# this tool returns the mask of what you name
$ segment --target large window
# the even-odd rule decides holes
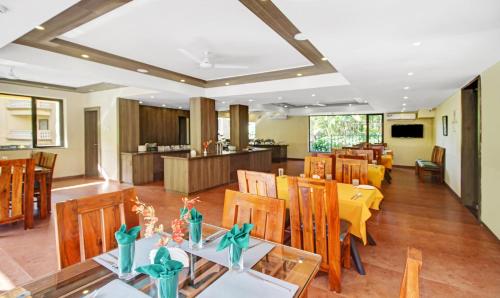
[[[48,147],[55,147],[64,146],[63,137],[62,100],[39,98],[23,96],[0,94],[0,134],[0,149],[18,149]]]
[[[383,143],[383,114],[371,114],[369,115],[343,115],[321,116],[310,116],[309,137],[309,150],[312,152],[330,152],[332,148],[340,148],[346,146],[352,146],[363,142],[378,143]]]

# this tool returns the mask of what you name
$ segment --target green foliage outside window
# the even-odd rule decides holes
[[[310,151],[317,152],[330,152],[332,148],[340,148],[346,146],[352,146],[363,142],[380,143],[383,141],[383,118],[382,114],[376,114],[372,115],[345,115],[323,116],[310,116]]]

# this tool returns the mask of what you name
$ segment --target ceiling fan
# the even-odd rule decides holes
[[[209,69],[213,68],[218,69],[248,69],[248,66],[239,65],[227,64],[217,64],[212,62],[214,61],[211,61],[211,54],[209,51],[205,51],[203,57],[201,58],[198,57],[185,49],[179,48],[178,51],[191,60],[197,63],[201,69]]]

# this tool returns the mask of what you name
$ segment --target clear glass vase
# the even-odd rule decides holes
[[[157,279],[156,278],[157,291],[158,295],[156,296],[159,298],[178,298],[178,289],[179,277],[179,273],[177,273],[173,275],[168,277],[161,277]]]
[[[200,221],[190,221],[189,224],[189,248],[192,249],[201,249],[202,247],[202,220],[198,220]]]
[[[243,249],[232,243],[229,245],[228,252],[229,270],[243,271],[244,267],[243,266]]]
[[[135,266],[134,262],[135,258],[135,242],[127,244],[118,244],[118,275],[120,279],[126,279],[132,275]]]

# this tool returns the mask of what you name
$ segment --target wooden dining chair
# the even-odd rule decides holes
[[[346,154],[350,154],[351,153],[351,149],[338,149],[332,148],[332,153],[336,155]]]
[[[33,209],[26,206],[33,206],[34,172],[35,165],[33,159],[16,159],[14,160],[0,160],[0,224],[4,224],[11,223],[23,220],[25,229],[31,228],[33,222]]]
[[[132,210],[136,196],[136,192],[134,188],[129,188],[123,190],[76,199],[61,202],[56,204],[56,238],[59,260],[59,267],[62,268],[78,263],[113,249],[117,246],[114,234],[124,222],[128,228],[139,225],[139,216]]]
[[[374,155],[373,150],[369,149],[359,149],[355,150],[352,150],[352,154],[355,155],[366,155],[369,163],[373,163],[372,162],[374,159]]]
[[[425,180],[424,179],[424,174],[429,173],[431,177],[436,176],[438,177],[440,184],[444,182],[445,155],[445,148],[438,146],[434,146],[432,153],[431,159],[430,161],[418,159],[415,164],[416,173],[421,181]]]
[[[368,156],[364,154],[360,154],[362,155],[338,155],[338,158],[345,159],[350,159],[363,160],[367,160],[368,162]]]
[[[419,298],[419,279],[422,263],[422,252],[417,249],[409,247],[407,253],[407,258],[404,272],[401,284],[400,291],[400,298]]]
[[[377,164],[381,164],[381,160],[383,153],[385,149],[384,146],[380,145],[371,145],[370,149],[373,151],[373,160],[376,160],[377,162]]]
[[[283,243],[284,238],[285,216],[286,209],[284,200],[268,197],[264,197],[253,194],[239,192],[227,189],[225,195],[222,223],[222,227],[230,229],[236,224],[241,225],[244,223],[251,223],[255,225],[251,233],[252,236],[278,243]]]
[[[57,154],[48,152],[33,152],[32,157],[35,161],[36,165],[50,170],[50,171],[45,178],[46,187],[47,193],[47,211],[51,212],[50,211],[51,207],[51,202],[52,184],[55,167],[57,156]],[[40,193],[41,189],[39,183],[35,183],[35,197],[37,198],[37,202],[38,210],[42,207],[40,206],[41,202]]]
[[[350,223],[340,220],[337,186],[337,182],[333,180],[324,180],[293,177],[288,177],[288,184],[290,199],[291,241],[291,245],[296,248],[318,254],[322,256],[320,270],[328,272],[330,290],[334,290],[339,293],[341,290],[341,265],[343,264],[345,268],[350,268]]]
[[[326,157],[320,157],[306,156],[304,163],[304,173],[305,177],[311,178],[316,175],[323,179],[325,179],[329,175],[331,175],[333,180],[332,169],[333,171],[332,164],[332,158]]]
[[[237,172],[239,188],[239,192],[254,194],[261,196],[268,197],[277,198],[276,175],[271,173],[256,172],[254,171],[238,170]]]
[[[360,184],[368,184],[368,161],[366,160],[351,159],[337,158],[336,163],[336,171],[335,178],[337,182],[352,184],[352,179],[358,179]]]

